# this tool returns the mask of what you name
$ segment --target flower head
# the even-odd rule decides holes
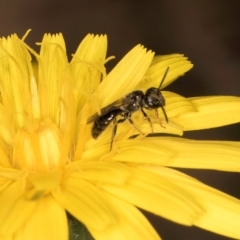
[[[166,69],[170,69],[162,86],[166,86],[190,69],[193,65],[181,54],[154,57],[154,53],[139,45],[132,49],[108,75],[103,65],[110,59],[106,58],[107,40],[106,36],[87,35],[69,63],[67,59],[64,40],[61,34],[53,35],[46,34],[40,44],[41,49],[39,55],[24,42],[25,38],[20,39],[15,35],[0,40],[0,90],[1,94],[0,109],[0,178],[1,182],[0,209],[0,239],[68,239],[67,211],[84,224],[96,239],[161,239],[137,207],[144,209],[181,224],[198,226],[205,229],[234,238],[240,238],[240,234],[237,226],[240,221],[240,201],[206,185],[170,167],[201,168],[229,171],[238,171],[240,167],[240,143],[205,141],[196,141],[174,137],[145,137],[153,132],[182,135],[183,131],[209,128],[239,122],[240,118],[240,99],[236,97],[209,97],[188,99],[171,92],[162,91],[166,104],[166,110],[169,122],[164,121],[164,115],[159,111],[160,125],[154,111],[146,111],[152,123],[152,130],[148,121],[142,117],[141,112],[132,114],[132,118],[138,129],[127,122],[119,124],[111,152],[109,152],[112,130],[110,126],[96,140],[91,137],[91,124],[87,124],[89,117],[97,113],[101,114],[101,110],[135,90],[145,91],[150,87],[157,87]],[[37,60],[37,69],[32,63],[32,56]],[[224,156],[228,157],[227,163]]]

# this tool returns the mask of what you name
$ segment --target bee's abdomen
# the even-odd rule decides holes
[[[110,124],[114,119],[123,112],[122,110],[117,108],[102,115],[94,121],[92,128],[91,134],[94,139],[98,138],[98,137]]]

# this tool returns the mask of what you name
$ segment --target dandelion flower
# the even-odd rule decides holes
[[[164,82],[163,88],[190,69],[192,65],[183,55],[177,54],[155,57],[153,51],[147,51],[141,44],[134,47],[116,66],[108,75],[103,65],[110,59],[106,58],[107,40],[105,35],[98,36],[88,35],[84,38],[70,62],[67,61],[65,43],[61,34],[52,35],[46,34],[40,44],[41,51],[37,53],[25,43],[25,35],[21,40],[15,34],[0,40],[0,171],[1,188],[0,201],[0,239],[68,239],[68,228],[66,212],[68,212],[85,225],[94,238],[98,240],[117,239],[161,239],[138,208],[146,210],[180,224],[190,226],[194,225],[213,232],[234,238],[240,238],[239,224],[240,220],[240,201],[206,185],[170,167],[198,168],[213,169],[225,171],[240,171],[240,143],[232,142],[197,141],[174,137],[145,137],[152,132],[148,122],[138,113],[133,113],[133,121],[145,135],[141,134],[127,122],[119,125],[111,153],[109,151],[112,128],[108,127],[97,140],[91,138],[91,124],[87,124],[88,118],[108,105],[136,89],[145,91],[149,86],[157,86],[167,67],[171,68]],[[174,93],[162,91],[166,104],[166,110],[169,120],[167,124],[159,110],[159,115],[163,122],[161,127],[152,110],[146,112],[152,120],[153,133],[167,133],[181,136],[184,131],[216,127],[238,122],[240,118],[240,97],[221,97],[185,98]],[[33,56],[37,62],[37,69],[32,63]]]

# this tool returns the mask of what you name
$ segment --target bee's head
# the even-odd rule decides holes
[[[144,107],[147,109],[157,109],[157,108],[165,106],[165,100],[161,93],[161,91],[157,88],[151,87],[153,88],[150,88],[146,91],[144,99]]]

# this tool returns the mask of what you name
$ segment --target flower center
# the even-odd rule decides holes
[[[18,169],[25,169],[30,171],[45,172],[64,166],[67,160],[62,159],[61,154],[62,141],[61,140],[61,134],[59,130],[55,124],[48,120],[44,120],[46,121],[39,122],[26,128],[19,129],[16,136],[15,140],[13,144],[13,166]]]

